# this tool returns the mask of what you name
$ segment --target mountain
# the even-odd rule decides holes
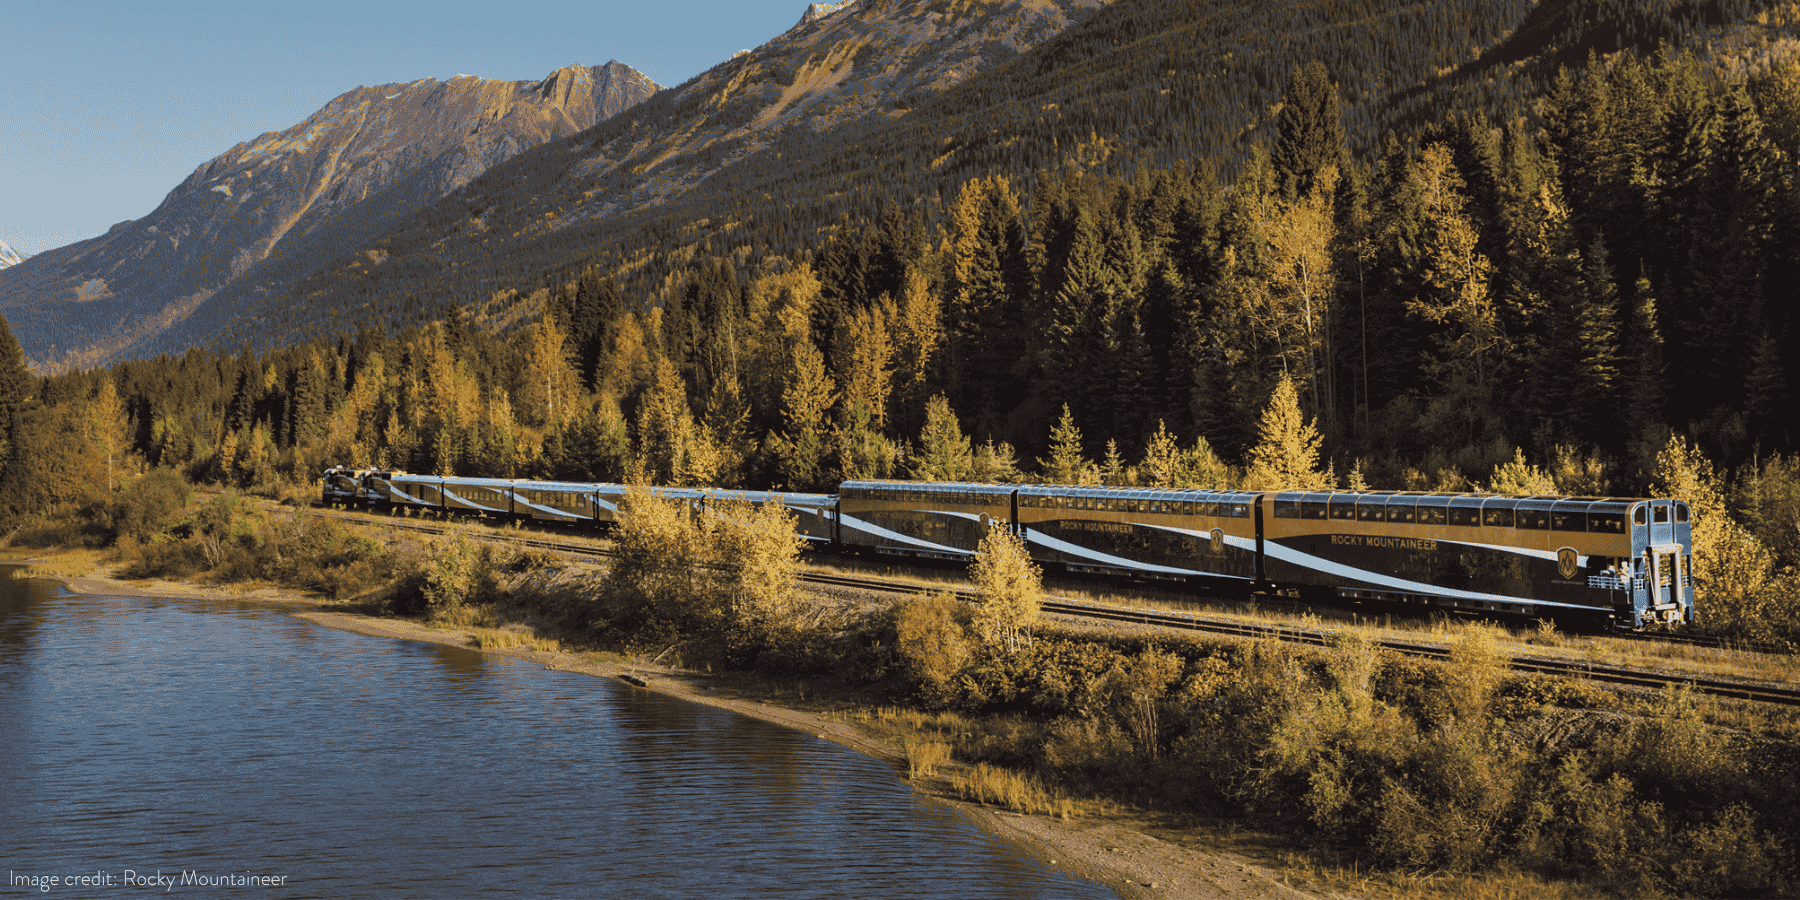
[[[30,254],[24,254],[8,245],[4,241],[0,241],[0,269],[4,269],[18,264],[29,258]]]
[[[180,352],[193,345],[273,349],[374,325],[398,327],[442,317],[454,309],[565,284],[589,269],[617,276],[631,302],[657,303],[695,257],[730,255],[741,262],[809,254],[830,236],[896,211],[934,223],[961,181],[1003,175],[1029,196],[1039,179],[1074,171],[1117,177],[1187,161],[1211,161],[1227,180],[1246,155],[1271,142],[1282,88],[1298,65],[1322,60],[1338,85],[1350,147],[1368,164],[1387,135],[1411,138],[1458,110],[1483,112],[1493,121],[1531,115],[1560,66],[1597,54],[1714,45],[1721,28],[1767,32],[1746,10],[1705,0],[1213,0],[854,0],[838,6],[811,5],[791,30],[583,132],[520,153],[455,191],[355,246],[288,254],[213,293],[188,317],[112,351],[111,359]]]
[[[860,0],[831,12],[815,8],[789,32],[584,133],[521,154],[362,248],[367,258],[337,257],[292,281],[221,293],[207,310],[143,348],[176,353],[194,343],[273,348],[371,325],[402,326],[444,316],[452,309],[567,283],[589,269],[614,274],[634,301],[654,303],[695,255],[732,255],[741,261],[806,254],[846,224],[872,223],[886,212],[915,213],[936,222],[959,182],[975,177],[1002,175],[1029,194],[1038,178],[1071,171],[1130,177],[1136,166],[1210,160],[1227,179],[1253,147],[1271,142],[1282,89],[1296,66],[1322,60],[1338,85],[1350,147],[1368,164],[1387,135],[1414,136],[1458,110],[1483,112],[1491,122],[1529,115],[1560,67],[1598,53],[1716,44],[1721,26],[1771,32],[1706,0],[1471,0],[1426,4],[1400,0],[1117,0],[1098,8],[1023,0],[975,4],[930,0]]]
[[[858,140],[968,79],[1014,58],[1103,8],[1104,0],[1013,0],[977,3],[924,0],[859,0],[835,6],[812,4],[790,30],[582,134],[521,154],[529,159],[471,193],[472,186],[398,226],[428,243],[447,239],[456,252],[410,255],[403,264],[427,278],[426,268],[448,264],[472,242],[472,252],[551,231],[584,241],[588,228],[607,230],[628,214],[653,213],[723,172],[811,154]],[[198,342],[273,347],[315,330],[320,321],[306,310],[311,290],[301,278],[347,267],[348,281],[331,287],[358,296],[355,325],[443,313],[446,294],[361,297],[359,283],[392,275],[385,250],[372,243],[360,263],[352,256],[318,260],[314,271],[288,270],[286,280],[246,281],[210,299],[204,311],[131,351],[137,355],[183,349]],[[271,315],[288,323],[270,331]],[[274,301],[277,313],[263,312]]]
[[[397,221],[454,191],[508,157],[551,140],[582,131],[647,99],[659,87],[631,67],[614,61],[599,67],[567,66],[538,81],[499,81],[468,76],[357,88],[338,97],[297,126],[241,144],[200,166],[147,217],[114,225],[105,235],[44,253],[0,276],[0,303],[29,358],[50,370],[102,362],[187,317],[214,295],[238,281],[351,251]]]

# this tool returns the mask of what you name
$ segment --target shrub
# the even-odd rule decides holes
[[[1375,828],[1370,841],[1375,850],[1391,862],[1432,868],[1471,869],[1491,862],[1500,850],[1519,777],[1516,761],[1476,734],[1460,730],[1435,732],[1416,744],[1395,775],[1385,781],[1376,809]]]
[[[1137,656],[1122,664],[1115,662],[1102,677],[1098,689],[1110,715],[1133,739],[1143,756],[1154,759],[1160,754],[1161,732],[1159,712],[1170,686],[1182,673],[1183,661],[1175,655],[1148,647]]]
[[[980,541],[971,574],[983,598],[971,621],[974,630],[985,643],[1005,645],[1009,650],[1015,648],[1038,620],[1042,594],[1040,571],[1032,562],[1022,539],[1002,529],[993,529]]]
[[[428,555],[422,576],[421,593],[427,613],[436,614],[452,611],[469,601],[475,593],[482,574],[482,549],[458,533],[449,540],[436,542]]]
[[[192,495],[192,487],[180,473],[172,469],[159,468],[130,481],[112,497],[108,505],[106,519],[114,540],[125,538],[140,541],[147,540],[163,531],[186,507]]]
[[[629,489],[621,507],[614,533],[615,556],[609,567],[604,585],[609,600],[622,612],[619,624],[634,632],[656,623],[658,632],[676,634],[699,613],[703,598],[697,568],[702,558],[698,531],[694,526],[686,503],[661,497],[644,488]]]
[[[1343,636],[1329,650],[1323,669],[1324,683],[1313,683],[1290,661],[1296,691],[1289,695],[1256,752],[1257,767],[1239,794],[1264,816],[1306,824],[1338,839],[1367,834],[1388,778],[1399,769],[1416,741],[1414,730],[1398,711],[1375,700],[1372,687],[1379,651],[1371,642],[1358,636]]]
[[[703,608],[719,617],[712,622],[731,662],[746,664],[771,643],[785,640],[795,627],[794,595],[799,573],[798,558],[803,543],[795,531],[793,516],[779,503],[753,504],[738,502],[710,503],[703,512],[697,549],[708,571],[703,584]]]
[[[929,708],[947,708],[956,698],[954,683],[971,657],[964,635],[968,612],[966,605],[949,593],[938,593],[897,603],[895,609],[896,649],[906,665],[912,692],[921,703]]]

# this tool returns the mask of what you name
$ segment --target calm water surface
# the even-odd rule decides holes
[[[0,870],[0,896],[117,896],[149,892],[266,897],[466,897],[507,892],[539,897],[704,898],[1097,898],[1115,894],[1030,860],[945,808],[919,799],[885,765],[807,735],[599,679],[459,649],[356,635],[229,603],[74,596],[47,582],[0,579]],[[186,878],[267,877],[275,884],[180,884]],[[172,875],[174,890],[124,882]],[[81,875],[100,877],[101,887],[66,883]]]

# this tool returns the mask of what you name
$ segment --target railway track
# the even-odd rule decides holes
[[[1709,696],[1785,706],[1800,706],[1800,687],[1651,671],[1619,666],[1520,655],[1509,660],[1510,668],[1519,672],[1585,679],[1610,686],[1658,689],[1680,685]],[[1315,646],[1329,645],[1333,632],[1320,629],[1250,623],[1214,617],[1046,599],[1041,605],[1042,612],[1096,621],[1110,621],[1202,633],[1268,639]],[[949,592],[966,601],[979,602],[978,592],[941,585],[924,585],[832,573],[802,572],[798,578],[806,584],[906,595]],[[487,539],[558,553],[594,557],[610,557],[612,551],[535,535],[494,531]],[[432,534],[442,534],[450,530],[446,526],[365,515],[314,510],[315,514]],[[1376,642],[1381,648],[1408,656],[1447,661],[1452,653],[1447,647],[1419,642],[1386,640]],[[1642,637],[1713,647],[1723,646],[1713,639],[1674,635],[1647,635]],[[1728,649],[1749,649],[1738,642]]]

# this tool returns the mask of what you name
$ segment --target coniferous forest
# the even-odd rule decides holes
[[[1724,54],[1709,45],[1723,26],[1783,30],[1796,9],[1704,4],[1623,9],[1571,2],[1511,11],[1447,4],[1429,22],[1371,5],[1398,38],[1441,54],[1438,32],[1491,48],[1400,99],[1375,105],[1380,42],[1314,39],[1241,44],[1238,76],[1205,83],[1247,92],[1282,61],[1262,126],[1236,135],[1125,142],[1126,123],[1147,134],[1161,114],[1126,102],[1077,105],[1075,95],[1143,96],[1106,83],[1108,69],[1168,63],[1176,46],[1219,48],[1252,25],[1190,4],[1122,3],[898,122],[901,132],[1039,102],[1058,72],[1081,122],[1057,113],[997,144],[896,139],[826,155],[838,167],[723,177],[702,196],[729,201],[710,217],[673,221],[693,200],[632,233],[634,241],[517,272],[504,288],[491,266],[474,282],[475,302],[413,305],[414,318],[275,349],[200,350],[41,379],[27,373],[11,335],[0,390],[6,421],[0,508],[13,519],[89,500],[128,473],[161,466],[225,483],[308,482],[337,462],[469,475],[815,489],[849,478],[898,477],[1271,488],[1299,482],[1385,489],[1682,496],[1702,511],[1701,577],[1714,623],[1765,634],[1800,616],[1800,468],[1793,419],[1795,292],[1800,284],[1800,63],[1777,52]],[[857,157],[932,144],[942,155],[904,163],[890,193]],[[1283,34],[1330,32],[1355,10],[1300,5]],[[1288,413],[1291,464],[1269,466],[1267,416]],[[478,190],[529,178],[549,151],[528,153]],[[809,220],[771,191],[812,180]]]
[[[1800,457],[1793,456],[1794,293],[1800,282],[1800,61],[1731,80],[1687,53],[1596,57],[1558,72],[1528,118],[1455,112],[1404,139],[1394,132],[1366,159],[1347,145],[1341,86],[1318,60],[1291,69],[1268,143],[1254,145],[1228,185],[1205,158],[1109,177],[1078,167],[960,181],[938,217],[897,201],[865,218],[847,217],[805,250],[760,258],[714,241],[655,258],[656,283],[597,268],[525,295],[513,290],[429,324],[264,352],[193,352],[42,379],[30,376],[10,339],[4,508],[13,519],[90,498],[131,471],[164,466],[219,483],[307,482],[328,464],[379,465],[450,474],[820,490],[847,478],[896,477],[1272,488],[1264,416],[1283,397],[1318,438],[1283,478],[1346,487],[1614,495],[1681,494],[1719,527],[1702,535],[1700,575],[1715,621],[1765,634],[1794,613],[1800,547]]]

